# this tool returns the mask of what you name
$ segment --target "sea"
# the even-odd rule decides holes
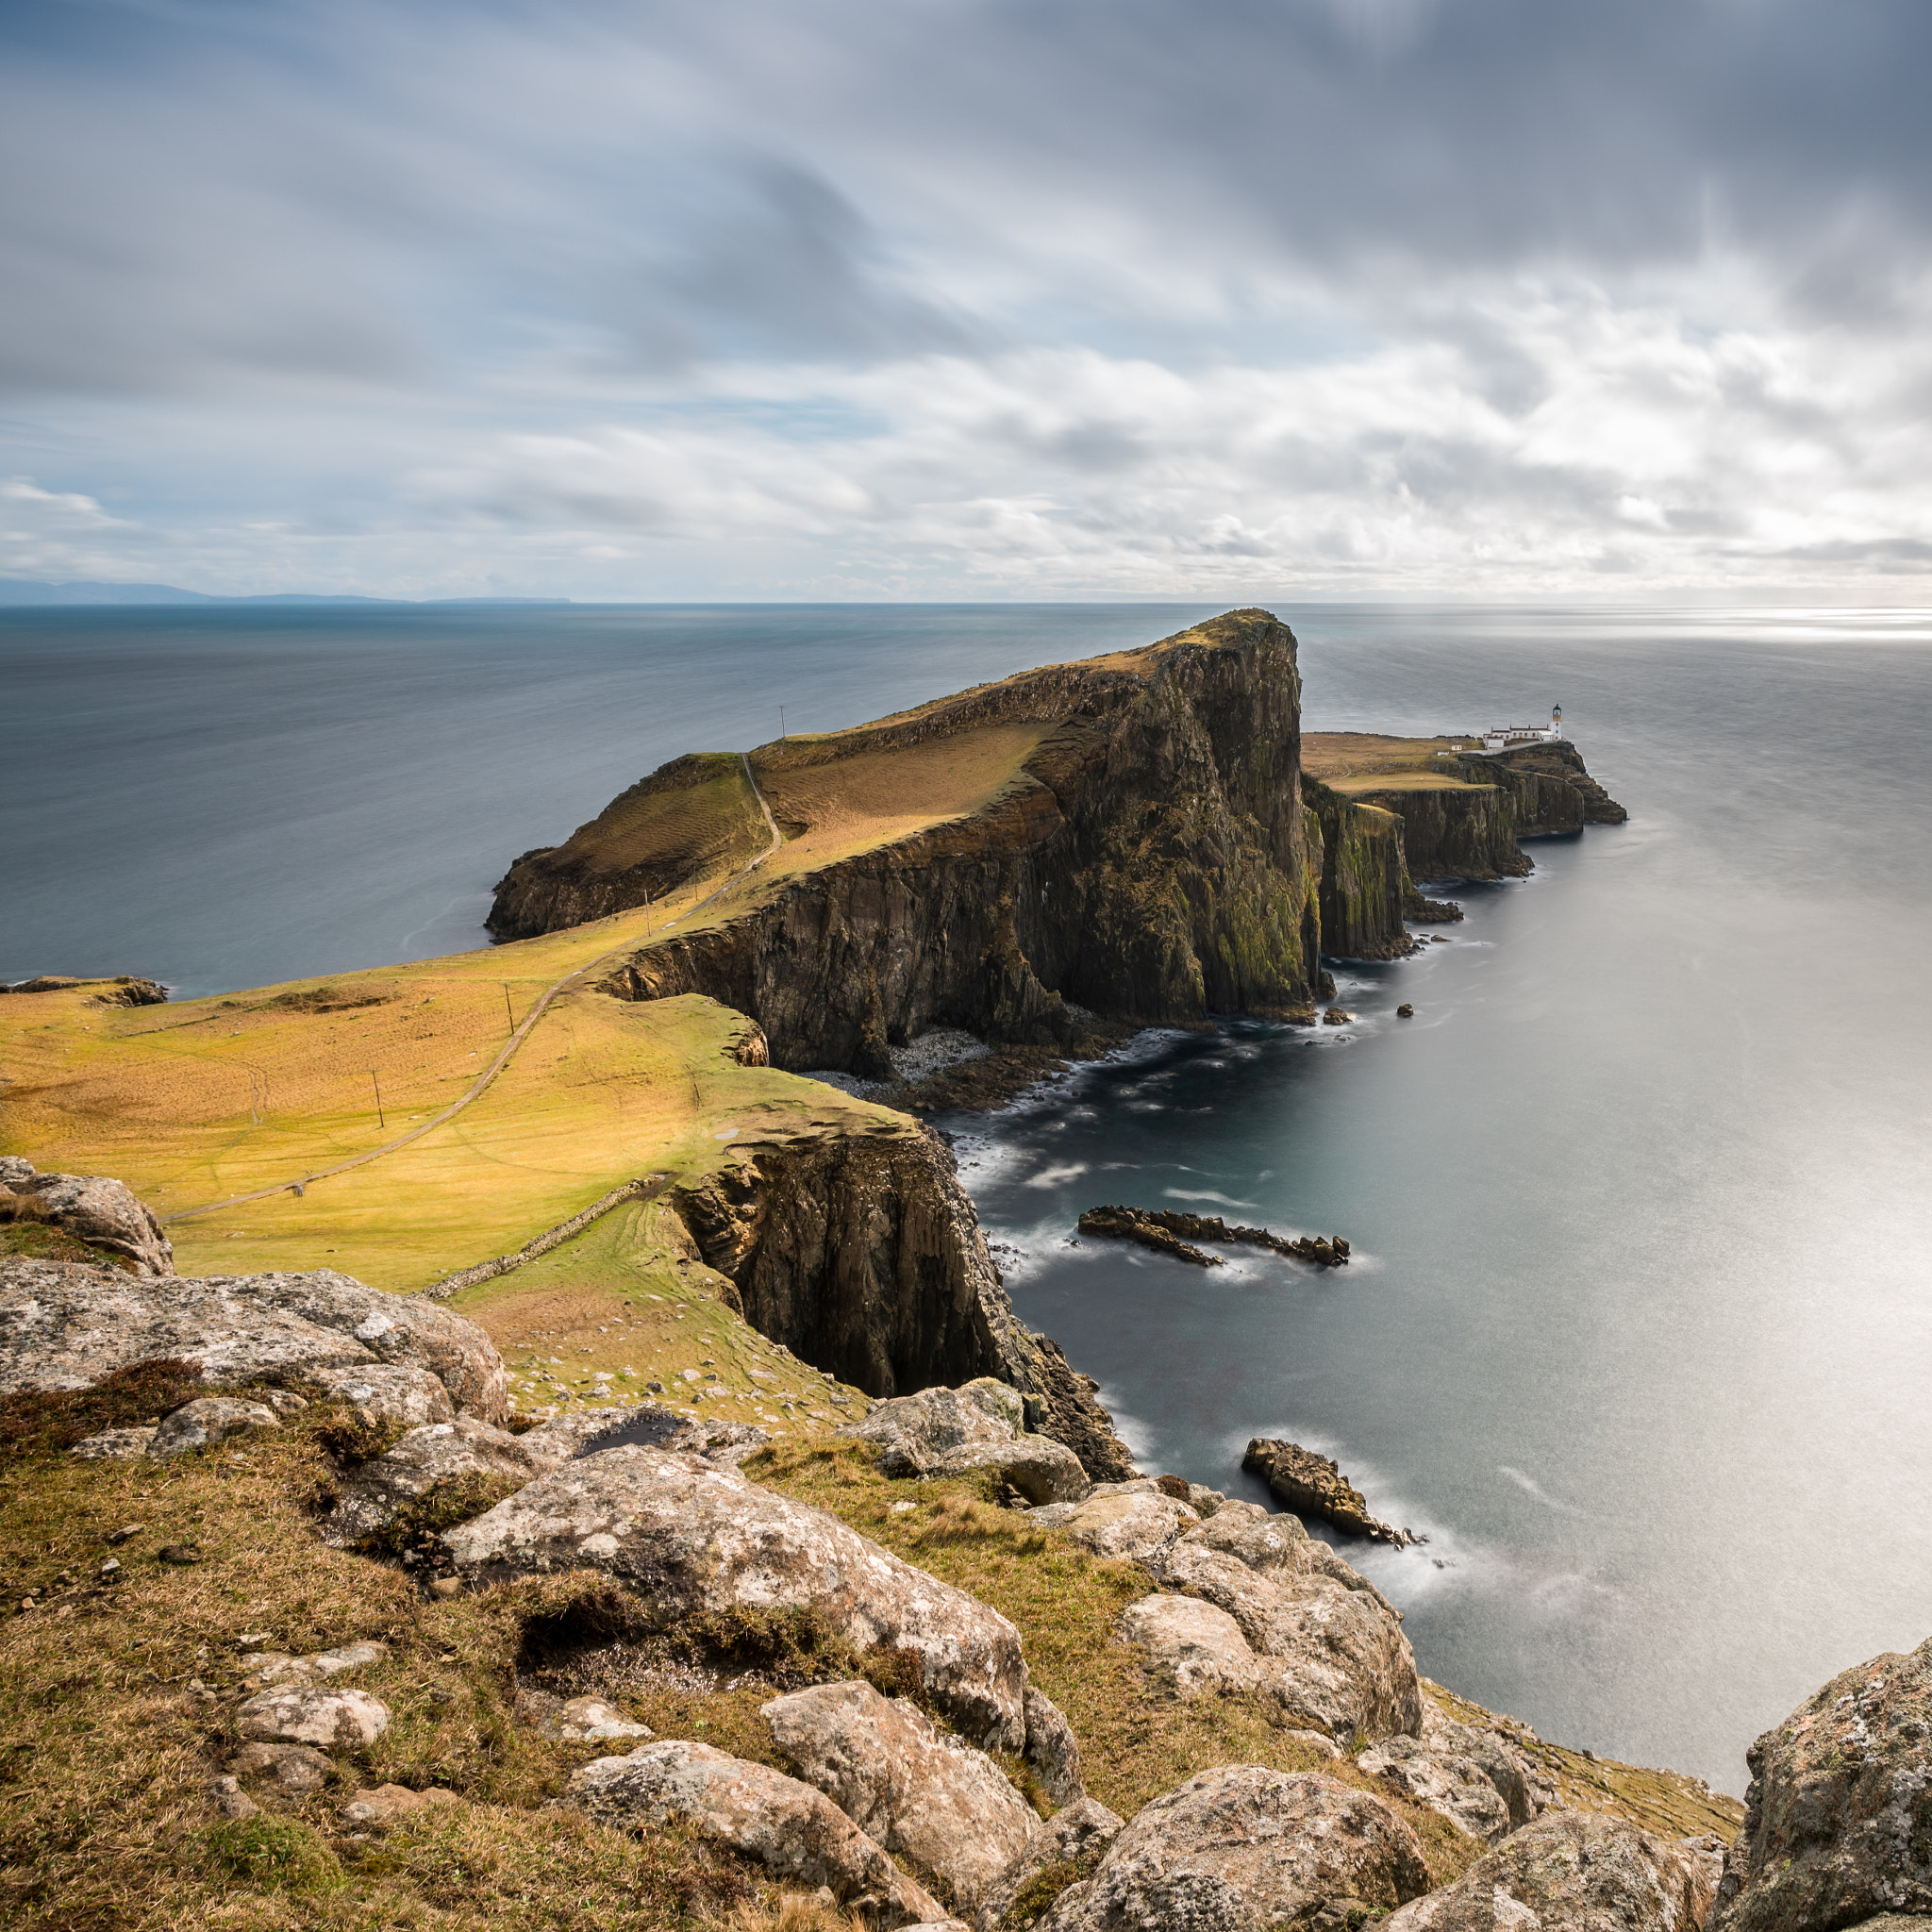
[[[1240,1464],[1251,1437],[1284,1436],[1335,1457],[1379,1515],[1427,1539],[1408,1550],[1337,1541],[1399,1607],[1425,1674],[1564,1742],[1743,1788],[1745,1745],[1841,1668],[1932,1633],[1932,612],[1884,609],[1305,605],[1274,603],[1300,639],[1305,727],[1427,733],[1539,721],[1552,708],[1630,823],[1534,842],[1528,879],[1452,889],[1468,916],[1411,960],[1332,965],[1352,1024],[1307,1031],[1230,1018],[1212,1035],[1152,1032],[994,1115],[945,1121],[1019,1311],[1092,1374],[1143,1465],[1260,1498]],[[0,611],[0,974],[143,973],[191,995],[479,946],[491,884],[521,851],[555,841],[667,757],[847,724],[988,678],[1171,634],[1215,606],[82,608]],[[1328,1273],[1241,1248],[1210,1271],[1076,1235],[1079,1211],[1101,1202],[1185,1208],[1353,1242],[1351,1264]]]

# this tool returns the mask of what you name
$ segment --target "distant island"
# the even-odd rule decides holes
[[[196,591],[163,584],[81,580],[56,582],[0,577],[0,608],[108,606],[251,605],[297,606],[466,605],[561,607],[572,603],[570,598],[484,596],[423,599],[379,598],[342,593],[268,593],[227,595]]]

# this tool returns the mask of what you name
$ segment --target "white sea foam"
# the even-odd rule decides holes
[[[1225,1207],[1258,1212],[1257,1204],[1234,1198],[1211,1190],[1185,1190],[1169,1187],[1162,1191],[1166,1197],[1185,1201],[1207,1202]]]
[[[1043,1189],[1056,1187],[1077,1178],[1091,1170],[1087,1162],[1073,1162],[1047,1167],[1021,1183],[1029,1188]]]

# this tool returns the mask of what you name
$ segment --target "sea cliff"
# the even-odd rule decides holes
[[[1062,1046],[1079,1036],[1085,1014],[1165,1024],[1234,1009],[1307,1017],[1319,977],[1318,858],[1299,799],[1299,688],[1293,635],[1267,611],[1235,611],[1142,650],[1041,670],[845,734],[762,747],[748,762],[780,825],[856,816],[838,780],[890,787],[891,764],[945,745],[971,758],[998,731],[1028,726],[1031,739],[1005,782],[978,808],[783,878],[758,905],[716,925],[641,948],[608,981],[625,998],[700,991],[758,1018],[771,1039],[774,1065],[883,1072],[883,1050],[935,1025],[960,1025],[994,1041]],[[506,934],[548,930],[655,877],[671,881],[675,856],[625,841],[630,793],[560,847],[520,859],[499,887],[492,924]]]

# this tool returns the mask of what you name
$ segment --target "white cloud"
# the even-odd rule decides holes
[[[1657,0],[1554,15],[1537,0],[1218,0],[1201,7],[860,6],[510,4],[436,0],[402,12],[340,0],[235,11],[211,0],[116,8],[125,44],[1,33],[0,162],[29,189],[0,208],[0,273],[10,291],[0,374],[13,417],[0,571],[167,579],[200,588],[457,592],[480,586],[606,595],[1541,592],[1600,587],[1911,582],[1931,553],[1927,133],[1906,77],[1932,39],[1907,11],[1847,0],[1829,30],[1794,0],[1720,8]]]

